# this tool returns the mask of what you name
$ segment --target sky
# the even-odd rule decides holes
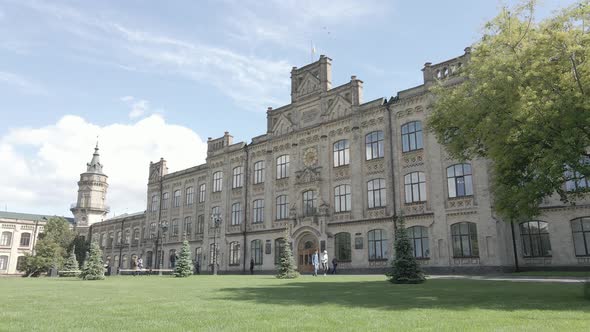
[[[70,216],[69,206],[76,201],[78,175],[85,171],[98,138],[104,171],[109,176],[108,203],[112,208],[109,216],[145,210],[149,162],[165,158],[172,172],[205,162],[207,137],[221,137],[226,130],[238,141],[250,142],[251,138],[266,133],[266,107],[277,108],[290,102],[290,71],[293,66],[301,67],[324,54],[332,59],[332,85],[346,84],[354,74],[364,82],[364,101],[395,95],[399,91],[421,84],[424,62],[436,63],[463,54],[463,49],[480,39],[485,22],[494,17],[503,6],[513,5],[516,1],[474,0],[388,0],[204,0],[152,1],[142,0],[68,1],[0,0],[0,210]],[[540,19],[573,2],[569,0],[545,0],[539,2],[536,17]]]

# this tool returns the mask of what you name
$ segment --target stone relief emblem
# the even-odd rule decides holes
[[[318,181],[320,180],[320,171],[321,167],[316,167],[314,168],[310,167],[306,167],[304,170],[296,172],[296,184],[306,184]]]
[[[312,147],[310,148],[309,148],[304,151],[303,160],[305,166],[308,167],[314,166],[317,164],[318,160],[317,149],[313,147]]]

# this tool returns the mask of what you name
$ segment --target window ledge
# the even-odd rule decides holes
[[[453,256],[453,259],[478,259],[481,257],[479,256]]]
[[[388,261],[388,259],[386,258],[382,258],[380,259],[369,259],[370,262],[379,262]]]

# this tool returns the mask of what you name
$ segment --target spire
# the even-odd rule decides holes
[[[98,141],[97,141],[94,153],[92,159],[90,163],[87,163],[87,172],[91,173],[95,173],[102,174],[102,164],[100,163]]]

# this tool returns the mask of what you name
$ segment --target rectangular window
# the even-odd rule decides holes
[[[281,195],[276,198],[276,219],[278,220],[287,219],[288,217],[288,196],[286,195]]]
[[[157,194],[153,194],[151,198],[150,210],[153,212],[158,211],[159,206],[157,205],[159,204],[158,200],[158,196]]]
[[[262,265],[263,261],[263,252],[262,241],[260,240],[253,240],[251,243],[251,256],[254,261],[255,266],[256,265]]]
[[[384,156],[383,139],[383,131],[376,131],[370,133],[366,135],[365,141],[366,149],[366,160],[370,160],[378,158],[382,158]]]
[[[186,205],[189,206],[193,204],[194,200],[194,191],[193,187],[188,187],[186,190]]]
[[[222,172],[218,171],[220,172],[215,172],[213,175],[213,192],[218,192],[222,191],[223,179],[223,177]]]
[[[417,150],[423,148],[422,127],[420,121],[415,121],[402,125],[401,129],[402,135],[402,152],[407,152]]]
[[[0,270],[7,270],[8,266],[8,257],[7,255],[3,255],[1,256],[0,257]]]
[[[233,266],[238,265],[239,265],[240,261],[241,254],[240,251],[240,243],[238,242],[231,242],[230,245],[230,260],[229,264]]]
[[[164,192],[162,196],[162,210],[166,210],[168,209],[169,199],[169,194],[168,192]]]
[[[200,215],[197,217],[197,221],[196,232],[198,234],[203,234],[204,232],[204,215]]]
[[[349,165],[350,161],[350,154],[349,141],[345,139],[346,140],[341,140],[336,142],[333,146],[333,159],[334,167],[344,166],[345,165]]]
[[[264,200],[260,199],[261,200],[256,200],[253,202],[254,210],[253,223],[260,223],[264,222]]]
[[[289,176],[289,155],[283,155],[277,158],[277,160],[276,179],[280,179],[285,178]]]
[[[368,208],[377,208],[386,206],[386,198],[385,179],[375,179],[367,182],[368,202]]]
[[[334,188],[334,210],[336,213],[341,212],[346,212],[351,210],[351,186],[346,184],[347,185],[341,185]]]
[[[173,207],[180,207],[181,201],[181,192],[180,190],[176,190],[175,192],[174,190],[173,201]]]
[[[23,233],[21,234],[20,243],[20,247],[29,247],[30,245],[31,233]]]
[[[199,203],[201,203],[205,202],[206,194],[206,184],[201,184],[199,187]]]
[[[0,238],[0,246],[11,246],[12,234],[12,232],[4,231],[6,232],[2,232],[2,234]]]
[[[264,183],[265,173],[265,162],[263,161],[259,161],[254,164],[254,184]]]
[[[174,236],[178,236],[179,232],[179,228],[178,221],[177,219],[173,219],[171,223],[171,235]]]
[[[242,166],[238,166],[233,169],[232,184],[232,189],[239,188],[243,187],[242,186],[243,167]]]
[[[317,197],[316,192],[312,190],[309,190],[303,193],[303,215],[306,216],[311,216],[315,215],[316,211],[317,203]]]
[[[188,216],[184,218],[184,231],[185,235],[190,236],[192,232],[192,217],[190,216]]]
[[[232,206],[231,225],[240,225],[241,223],[241,217],[242,213],[241,208],[241,204],[239,203],[234,203]]]

